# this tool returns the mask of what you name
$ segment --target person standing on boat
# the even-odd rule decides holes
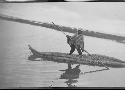
[[[84,43],[83,32],[80,30],[78,30],[76,34],[72,36],[66,35],[67,39],[67,43],[70,45],[71,49],[69,55],[71,55],[75,50],[76,48],[77,50],[80,56],[81,55],[82,55],[83,50],[84,52]]]

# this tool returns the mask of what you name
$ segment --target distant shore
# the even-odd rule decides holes
[[[44,27],[56,30],[61,31],[59,30],[58,30],[57,26],[56,28],[55,25],[49,23],[36,21],[23,19],[21,18],[11,16],[0,14],[0,19],[11,21],[22,23],[29,24],[33,25],[38,26]],[[125,37],[116,35],[109,34],[97,32],[87,30],[83,30],[83,34],[87,36],[95,37],[100,38],[111,40],[121,43],[125,43]],[[57,25],[58,27],[65,32],[74,33],[78,30],[77,28],[73,28],[64,26]]]

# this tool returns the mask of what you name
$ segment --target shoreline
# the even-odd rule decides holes
[[[31,25],[40,26],[52,29],[59,31],[61,31],[57,29],[59,28],[57,28],[52,24],[46,22],[42,22],[30,20],[28,20],[16,17],[6,15],[0,14],[0,19],[11,21],[22,23],[29,24]],[[125,37],[111,34],[109,34],[98,32],[86,30],[81,29],[83,30],[83,35],[94,37],[105,39],[111,40],[115,41],[119,43],[125,43]],[[72,33],[78,32],[76,31],[79,29],[70,27],[65,26],[57,25],[62,31]]]

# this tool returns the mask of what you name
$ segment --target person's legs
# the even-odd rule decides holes
[[[83,53],[84,51],[84,42],[81,46],[81,49]]]
[[[80,47],[78,47],[77,50],[80,56],[81,54],[82,56],[82,49],[81,51]]]
[[[71,49],[69,55],[71,55],[75,50],[75,45],[70,45]]]

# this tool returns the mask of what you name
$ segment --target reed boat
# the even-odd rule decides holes
[[[125,66],[125,61],[120,60],[113,57],[111,57],[103,55],[95,54],[91,54],[91,56],[86,54],[84,54],[81,56],[80,56],[76,54],[68,55],[67,53],[55,52],[40,52],[36,50],[29,45],[28,45],[30,52],[31,50],[32,55],[31,55],[27,58],[30,60],[36,60],[36,58],[42,58],[41,60],[51,61],[59,63],[67,63],[78,64],[89,65],[94,66],[105,67],[120,68],[124,68]]]

